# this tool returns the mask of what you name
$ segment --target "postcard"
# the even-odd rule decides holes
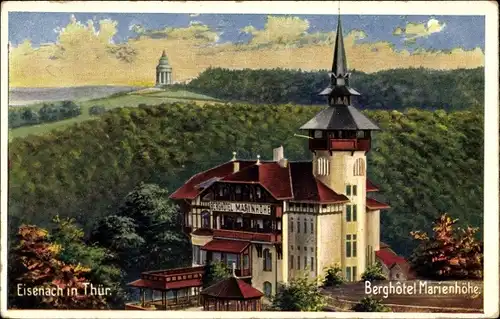
[[[2,2],[1,214],[2,257],[1,310],[4,317],[251,318],[497,318],[499,309],[499,199],[498,6],[495,2],[387,1],[293,1],[136,2],[132,1],[24,2]]]

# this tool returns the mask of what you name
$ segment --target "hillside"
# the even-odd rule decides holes
[[[434,109],[457,110],[465,109],[473,105],[481,105],[484,98],[484,68],[451,70],[442,71],[419,68],[410,68],[408,69],[393,69],[369,74],[353,70],[350,80],[350,85],[362,94],[354,101],[359,109],[403,109],[407,107],[414,107],[422,109]],[[325,98],[317,94],[329,85],[328,71],[310,72],[304,72],[300,70],[279,69],[267,70],[233,70],[217,68],[212,68],[206,70],[195,79],[185,86],[179,86],[191,91],[206,94],[224,100],[237,100],[255,103],[267,103],[272,104],[291,103],[308,105],[315,104],[325,104]]]
[[[9,139],[26,136],[30,134],[43,134],[52,130],[62,128],[72,124],[91,119],[98,118],[89,114],[90,107],[97,105],[102,106],[108,110],[119,107],[135,107],[141,104],[150,105],[158,105],[164,103],[169,103],[181,101],[192,101],[204,104],[208,102],[217,100],[209,96],[180,89],[173,89],[161,90],[155,89],[151,90],[143,89],[130,92],[121,92],[105,97],[96,99],[74,102],[81,107],[81,115],[76,117],[59,121],[15,128],[9,130]],[[40,110],[45,103],[38,103],[26,106],[36,111]],[[23,108],[21,106],[9,107],[9,112],[18,111]]]
[[[95,120],[77,123],[62,130],[41,135],[13,139],[8,147],[11,167],[9,174],[9,214],[11,227],[21,222],[28,222],[43,226],[55,214],[75,217],[88,231],[98,217],[115,212],[119,200],[141,181],[157,183],[172,191],[195,173],[231,159],[231,151],[237,151],[240,158],[254,158],[259,153],[263,159],[271,158],[273,148],[283,144],[286,157],[292,160],[311,158],[305,140],[294,136],[300,126],[320,110],[318,106],[273,105],[217,104],[207,107],[191,102],[114,109]],[[407,254],[412,247],[408,232],[418,229],[428,229],[430,220],[442,212],[448,212],[462,221],[477,226],[482,225],[483,116],[476,110],[449,112],[442,111],[432,112],[412,109],[405,113],[384,110],[364,111],[384,130],[375,136],[373,149],[369,155],[368,175],[381,189],[380,198],[391,204],[392,209],[382,214],[382,239],[392,245],[397,252]]]

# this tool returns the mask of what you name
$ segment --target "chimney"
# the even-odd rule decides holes
[[[288,160],[286,158],[282,158],[279,162],[280,167],[285,168],[288,166]]]
[[[280,146],[280,147],[273,149],[273,160],[274,162],[278,162],[282,159],[284,158],[284,151],[283,146]]]
[[[233,152],[233,156],[232,160],[233,164],[233,173],[235,173],[239,171],[240,167],[239,163],[236,158],[236,152]]]
[[[260,165],[261,164],[260,159],[260,155],[257,155],[257,160],[256,165]]]

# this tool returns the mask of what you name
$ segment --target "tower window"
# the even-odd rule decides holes
[[[346,208],[346,221],[348,222],[352,221],[352,207],[351,205],[347,205]]]
[[[357,185],[353,185],[352,188],[352,194],[353,196],[357,196]]]
[[[314,138],[319,138],[317,139],[323,138],[323,131],[319,130],[315,130],[317,131],[314,131]]]
[[[365,163],[363,159],[362,158],[358,158],[355,162],[354,164],[353,171],[353,175],[356,176],[364,176],[365,174]]]
[[[292,255],[290,255],[290,269],[294,269],[294,256]]]
[[[310,269],[312,271],[314,271],[314,257],[310,257],[311,266]]]
[[[263,263],[264,261],[263,270],[266,271],[272,271],[272,257],[271,253],[269,249],[265,249],[263,252],[264,254],[264,258]]]
[[[355,222],[357,221],[357,206],[358,205],[354,204],[352,206],[352,221]]]
[[[321,157],[317,159],[317,174],[321,176],[325,176],[329,175],[330,168],[330,164],[329,162],[326,158],[322,157]]]
[[[346,185],[346,195],[349,196],[351,195],[351,185]]]
[[[290,219],[290,232],[293,232],[294,230],[294,221],[292,216]]]
[[[351,235],[346,235],[346,257],[348,258],[357,256],[357,235],[355,234]]]

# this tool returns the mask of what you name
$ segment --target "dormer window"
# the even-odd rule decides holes
[[[261,195],[261,190],[258,186],[256,190],[256,195],[258,199],[260,199],[262,194]]]
[[[240,187],[239,185],[235,187],[235,193],[237,194],[241,194],[241,185]]]
[[[323,131],[319,130],[315,130],[317,131],[314,131],[314,138],[323,138]]]

